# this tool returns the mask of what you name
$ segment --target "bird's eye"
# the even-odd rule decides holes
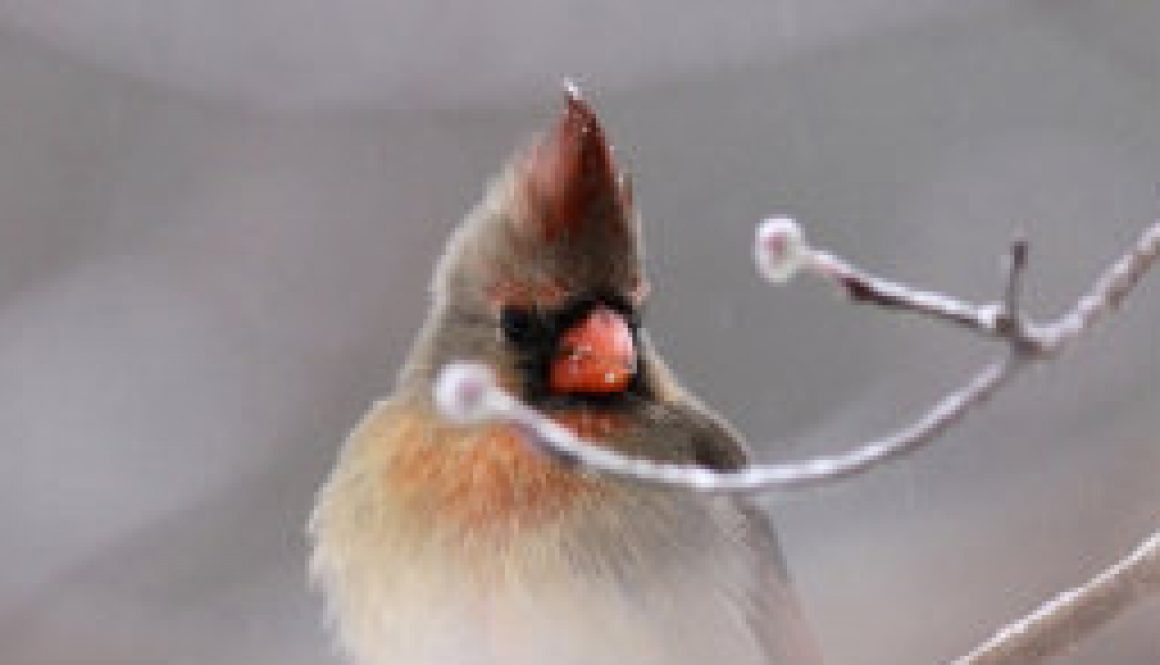
[[[500,314],[500,327],[505,337],[510,341],[517,344],[527,342],[533,334],[534,323],[532,314],[526,310],[512,307],[505,307]]]

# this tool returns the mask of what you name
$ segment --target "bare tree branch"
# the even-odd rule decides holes
[[[844,290],[852,300],[876,305],[885,308],[913,312],[933,319],[948,321],[982,334],[1003,337],[1008,335],[1003,329],[1004,304],[998,302],[976,305],[940,293],[923,291],[869,274],[826,252],[805,248],[809,255],[802,263],[807,271],[831,281]],[[1042,354],[1054,353],[1084,332],[1097,320],[1119,307],[1125,297],[1149,269],[1160,251],[1160,220],[1146,228],[1134,245],[1104,272],[1072,308],[1053,322],[1043,325],[1026,324],[1028,341]],[[1016,278],[1009,281],[1006,297],[1009,306],[1012,297],[1018,299],[1021,289],[1019,272],[1025,267],[1028,248],[1025,240],[1017,240],[1013,246],[1012,275]]]
[[[943,397],[915,421],[882,438],[861,444],[842,454],[780,464],[755,464],[734,472],[718,472],[694,466],[662,464],[618,454],[578,438],[567,429],[498,388],[487,368],[469,363],[454,363],[445,368],[436,386],[436,403],[447,417],[459,420],[503,419],[519,427],[533,446],[564,462],[626,480],[713,493],[741,493],[802,488],[829,483],[864,472],[926,446],[998,390],[1032,361],[1052,357],[1102,316],[1115,309],[1160,255],[1160,220],[1148,227],[1135,244],[1103,273],[1076,305],[1055,321],[1040,326],[1028,320],[1020,309],[1020,291],[1027,260],[1027,243],[1020,239],[1013,244],[1005,297],[998,303],[977,306],[939,293],[922,291],[869,275],[829,253],[809,248],[793,220],[778,218],[763,223],[757,233],[756,252],[759,268],[771,281],[783,281],[800,269],[833,281],[857,300],[950,322],[1008,343],[1008,355],[984,368],[961,388]]]
[[[952,665],[1029,665],[1042,662],[1071,648],[1126,609],[1145,598],[1160,593],[1160,531],[1135,548],[1133,552],[1081,586],[1061,593],[1024,618],[1006,626],[966,656],[954,661]]]
[[[1008,355],[977,373],[964,387],[944,397],[916,421],[879,440],[868,442],[843,454],[783,464],[753,465],[735,472],[716,472],[697,467],[662,464],[626,457],[582,440],[560,425],[499,389],[486,367],[464,362],[446,367],[436,387],[436,402],[445,415],[462,421],[500,419],[517,425],[533,445],[561,461],[630,481],[720,493],[799,488],[823,484],[868,471],[885,462],[922,448],[961,420],[966,413],[989,398],[1030,362],[1051,358],[1100,319],[1116,309],[1160,255],[1160,220],[1148,227],[1132,247],[1108,268],[1070,310],[1048,324],[1034,324],[1021,311],[1023,277],[1027,266],[1028,244],[1021,239],[1012,243],[1008,278],[1002,301],[978,306],[940,293],[922,291],[868,274],[831,254],[809,248],[793,220],[778,218],[763,223],[757,233],[756,254],[759,269],[770,281],[782,282],[801,269],[827,279],[843,289],[853,300],[956,324],[979,334],[1008,342]],[[991,639],[951,665],[1030,665],[1062,653],[1140,600],[1160,592],[1160,535],[1158,531],[1128,556],[1080,587],[1064,592],[1024,618],[1001,629]]]

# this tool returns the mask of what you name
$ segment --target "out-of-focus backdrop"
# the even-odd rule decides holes
[[[1001,287],[1001,255],[1016,231],[1033,238],[1030,306],[1046,316],[1069,302],[1160,208],[1160,3],[1132,0],[970,3],[941,0],[584,3],[211,0],[4,0],[0,12],[0,662],[9,665],[60,663],[310,665],[336,663],[305,580],[303,521],[345,431],[391,382],[425,309],[428,274],[446,236],[505,157],[557,111],[561,75],[580,78],[637,178],[655,289],[648,325],[687,382],[759,443],[768,460],[822,453],[891,428],[998,350],[961,332],[845,304],[808,280],[775,290],[758,281],[748,259],[753,224],[771,211],[797,214],[812,237],[870,269],[973,298],[990,299]],[[1153,274],[1120,315],[1060,361],[1022,378],[1001,399],[921,455],[832,489],[769,499],[802,594],[833,663],[931,663],[959,654],[1000,624],[1110,562],[1160,522],[1160,279]],[[1070,656],[1075,663],[1155,663],[1160,656],[1160,606],[1125,615]]]

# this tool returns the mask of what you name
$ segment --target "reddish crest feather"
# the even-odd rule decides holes
[[[592,108],[580,95],[574,85],[566,88],[565,106],[555,126],[532,147],[523,164],[523,182],[533,223],[550,242],[563,234],[574,235],[581,231],[593,231],[615,228],[617,233],[627,233],[625,215],[628,204],[621,189],[622,180],[613,163],[612,149]]]

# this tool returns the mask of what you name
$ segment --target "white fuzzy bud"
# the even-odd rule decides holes
[[[434,388],[434,398],[437,409],[445,417],[457,423],[464,424],[477,423],[494,416],[493,399],[496,388],[495,379],[492,371],[482,364],[470,362],[454,362],[446,365],[437,377]]]
[[[781,216],[774,216],[764,220],[757,227],[754,250],[756,263],[760,274],[769,281],[776,283],[782,283],[790,279],[807,261],[810,251],[800,227],[793,218]]]

